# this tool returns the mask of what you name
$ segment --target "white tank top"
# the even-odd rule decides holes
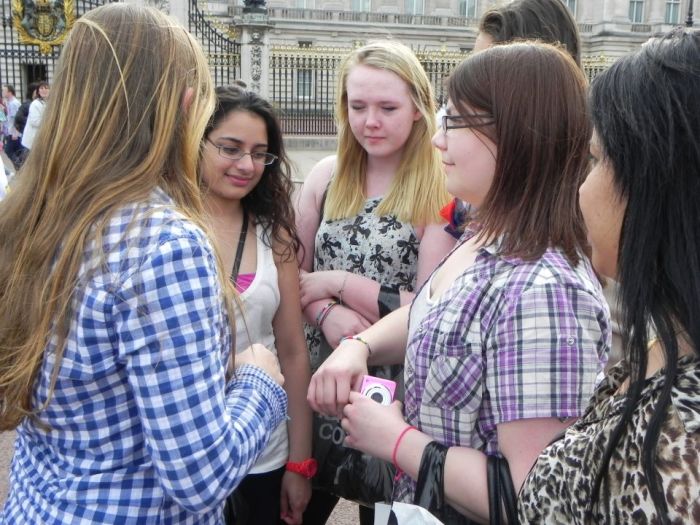
[[[256,229],[257,249],[257,259],[255,277],[248,287],[240,296],[243,304],[243,312],[237,311],[236,320],[236,352],[242,351],[253,343],[261,343],[276,354],[275,341],[272,324],[273,319],[280,304],[280,293],[278,283],[278,275],[272,250],[263,240],[265,234],[261,226],[257,225]],[[273,432],[266,448],[250,472],[254,474],[263,473],[278,469],[286,464],[289,453],[288,444],[287,426],[285,420]]]

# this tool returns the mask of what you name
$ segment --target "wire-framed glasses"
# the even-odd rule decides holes
[[[494,124],[494,119],[492,115],[485,113],[476,113],[474,114],[470,114],[465,117],[460,115],[442,115],[442,130],[445,132],[450,129],[476,128]]]
[[[208,139],[205,140],[217,149],[220,156],[228,159],[237,161],[242,159],[247,155],[249,155],[254,163],[261,165],[271,165],[279,158],[275,155],[267,152],[248,152],[241,148],[236,146],[228,146],[218,145]]]

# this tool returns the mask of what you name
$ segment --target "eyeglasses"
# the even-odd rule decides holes
[[[249,154],[253,162],[260,165],[272,165],[278,158],[276,155],[265,152],[247,152],[241,148],[236,146],[224,146],[218,145],[208,139],[205,140],[217,149],[220,156],[228,159],[237,161],[242,159]]]
[[[470,114],[465,117],[458,115],[442,115],[442,130],[445,132],[450,129],[476,128],[494,124],[494,119],[492,115],[484,113],[477,113],[475,114]]]

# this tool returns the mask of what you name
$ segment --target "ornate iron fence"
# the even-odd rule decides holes
[[[444,83],[446,78],[457,65],[468,56],[469,52],[457,52],[444,50],[420,51],[416,53],[417,56],[428,76],[433,87],[438,107],[447,102],[447,96]]]
[[[13,25],[12,0],[2,0],[0,4],[0,15],[2,19],[2,32],[0,36],[0,81],[4,84],[12,84],[15,88],[17,97],[21,99],[25,97],[27,86],[32,82],[41,80],[52,81],[55,64],[60,54],[61,46],[47,46],[49,50],[47,54],[41,51],[39,45],[22,43]],[[90,10],[111,0],[74,0],[76,18]]]
[[[224,85],[229,84],[234,80],[240,78],[240,69],[241,65],[240,54],[240,44],[235,41],[236,34],[232,28],[224,25],[213,17],[208,17],[198,5],[202,5],[206,11],[207,4],[206,0],[190,0],[188,17],[189,29],[199,40],[208,59],[214,85]]]
[[[270,76],[269,80],[270,96],[280,111],[284,133],[298,135],[333,135],[337,132],[334,120],[334,109],[338,69],[342,60],[353,49],[347,48],[277,46],[271,49],[270,58]],[[417,51],[417,56],[427,73],[435,91],[437,104],[441,105],[446,99],[443,82],[445,77],[467,55],[464,53],[443,51]]]
[[[336,88],[337,70],[342,58],[351,50],[344,48],[302,48],[290,46],[272,47],[270,54],[269,83],[270,97],[280,111],[283,133],[298,135],[334,135],[336,131],[333,113]]]
[[[334,135],[336,131],[334,119],[334,107],[338,68],[342,60],[352,49],[346,48],[277,46],[271,49],[269,76],[270,97],[280,110],[283,130],[286,134],[301,135]],[[467,57],[469,53],[449,51],[444,50],[417,51],[416,55],[424,68],[433,86],[438,106],[445,104],[447,97],[444,81],[457,64]],[[611,60],[603,56],[584,57],[582,65],[589,81],[610,66]]]
[[[582,58],[582,67],[589,81],[591,81],[600,73],[607,69],[612,63],[614,59],[612,59],[603,55],[597,56],[588,56]]]

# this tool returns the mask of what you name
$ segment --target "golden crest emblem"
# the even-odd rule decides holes
[[[42,53],[46,54],[50,53],[53,46],[59,45],[63,42],[70,31],[75,20],[75,9],[74,0],[12,0],[13,27],[18,32],[20,43],[38,45]]]

